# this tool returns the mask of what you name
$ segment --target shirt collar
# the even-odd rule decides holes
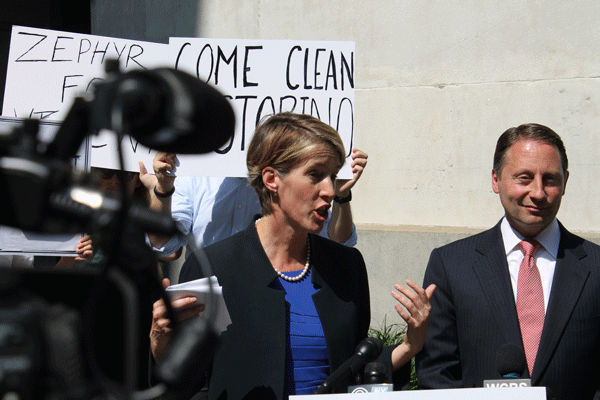
[[[555,217],[551,224],[535,238],[543,247],[543,248],[555,258],[557,258],[560,239],[560,230],[558,222]],[[501,229],[505,250],[507,255],[517,247],[520,241],[521,241],[525,238],[514,229],[504,216],[501,225]]]

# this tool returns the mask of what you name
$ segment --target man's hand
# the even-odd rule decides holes
[[[350,190],[356,183],[359,179],[363,172],[367,164],[368,155],[364,152],[358,149],[354,148],[351,155],[352,159],[351,165],[353,176],[353,178],[348,180],[342,180],[340,179],[336,180],[336,195],[343,198],[348,196]]]
[[[176,177],[170,174],[175,168],[177,161],[176,155],[173,153],[157,152],[153,160],[153,165],[154,175],[148,173],[146,168],[142,161],[139,162],[140,170],[140,180],[146,189],[151,193],[153,192],[154,188],[161,193],[167,193],[173,188],[174,182]]]

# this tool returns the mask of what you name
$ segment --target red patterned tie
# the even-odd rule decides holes
[[[545,311],[543,291],[540,275],[534,259],[534,254],[540,246],[540,243],[534,240],[524,240],[519,243],[519,246],[524,255],[519,271],[517,289],[517,312],[530,376],[534,365],[543,327],[545,315]]]

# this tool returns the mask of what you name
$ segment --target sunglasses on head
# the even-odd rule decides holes
[[[100,174],[102,179],[108,180],[112,178],[115,174],[117,174],[117,178],[119,178],[118,170],[101,168],[94,168],[94,170],[98,171]],[[137,173],[133,172],[126,171],[124,172],[125,180],[128,181],[132,181],[135,177]]]

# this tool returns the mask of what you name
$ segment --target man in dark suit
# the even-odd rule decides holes
[[[525,352],[527,364],[522,377],[530,377],[533,385],[549,387],[550,397],[558,399],[600,399],[600,247],[570,233],[556,219],[569,174],[566,152],[560,137],[549,128],[534,123],[512,128],[503,133],[497,143],[492,174],[492,188],[499,196],[506,215],[494,228],[434,250],[425,273],[424,286],[435,283],[438,287],[431,300],[431,316],[424,347],[416,359],[419,387],[427,388],[483,387],[483,379],[501,379],[496,359],[498,351],[506,343],[518,346]]]

